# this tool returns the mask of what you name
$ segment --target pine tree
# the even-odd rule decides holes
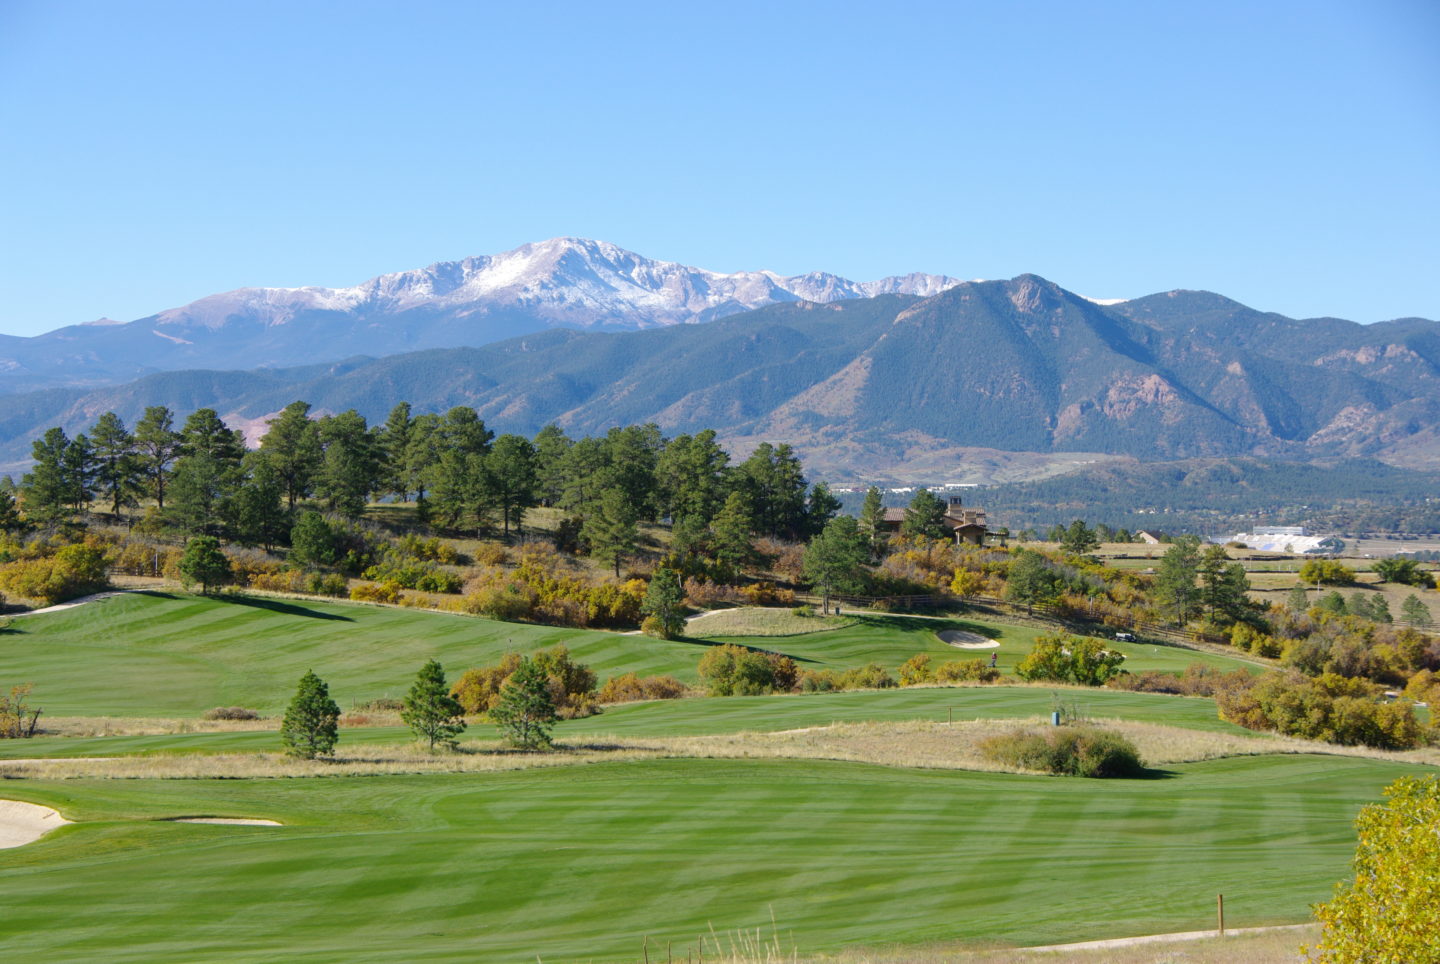
[[[71,487],[65,464],[65,454],[72,442],[60,427],[52,427],[32,444],[33,468],[22,477],[21,485],[25,517],[43,524],[51,524],[68,515],[68,508],[72,501]]]
[[[165,406],[152,406],[147,408],[144,415],[136,425],[134,436],[134,443],[140,472],[148,482],[151,496],[156,499],[157,509],[164,510],[166,484],[169,478],[170,466],[176,457],[180,446],[180,437],[173,429],[173,414]]]
[[[723,507],[716,516],[711,527],[712,539],[712,551],[716,560],[732,574],[737,574],[754,561],[756,555],[753,545],[754,523],[744,491],[734,491],[728,496]]]
[[[1406,622],[1418,628],[1429,628],[1434,624],[1434,620],[1427,606],[1417,595],[1411,594],[1403,603],[1401,609],[1402,616]]]
[[[677,639],[685,629],[684,606],[685,595],[678,572],[666,567],[661,567],[656,570],[649,583],[641,611],[656,622],[654,626],[661,638]]]
[[[317,425],[309,418],[310,404],[303,401],[296,401],[286,406],[276,418],[267,422],[269,429],[261,441],[259,451],[281,482],[290,512],[294,512],[297,502],[310,494],[313,478],[319,466],[322,452]]]
[[[231,579],[232,571],[228,558],[220,551],[218,539],[203,535],[192,538],[187,544],[184,552],[177,565],[182,580],[187,586],[197,583],[201,585],[202,594],[207,594],[212,586],[220,585]]]
[[[887,534],[883,523],[885,512],[880,488],[872,485],[867,490],[859,518],[860,530],[866,537],[870,547],[871,560],[877,558],[882,550]]]
[[[118,516],[122,506],[135,504],[135,496],[141,489],[140,467],[134,451],[134,440],[119,417],[113,412],[105,412],[89,433],[93,448],[96,485],[110,503],[112,515]]]
[[[619,578],[621,558],[635,551],[638,545],[639,533],[636,525],[638,514],[625,492],[619,488],[613,488],[604,492],[595,510],[586,518],[582,528],[582,536],[590,548],[592,555],[599,559],[613,563],[615,575]]]
[[[368,503],[370,495],[380,483],[382,463],[380,448],[375,435],[370,432],[364,417],[353,409],[324,419],[318,423],[317,431],[324,450],[314,475],[314,491],[330,510],[352,519],[359,517]]]
[[[466,724],[463,718],[463,709],[449,692],[441,664],[432,658],[422,667],[403,702],[401,718],[412,730],[418,739],[426,741],[432,752],[438,743],[453,747],[457,736],[465,730]]]
[[[802,565],[805,578],[823,595],[822,610],[828,612],[830,594],[857,593],[864,589],[866,576],[864,567],[869,557],[867,541],[859,529],[857,520],[850,516],[838,516],[830,521],[822,532],[806,548]]]
[[[918,490],[905,511],[905,516],[901,526],[902,535],[913,537],[922,537],[930,539],[945,539],[950,533],[943,522],[947,508],[944,501],[923,487]]]
[[[1060,541],[1060,550],[1068,554],[1075,555],[1085,555],[1094,551],[1100,547],[1100,541],[1096,532],[1088,527],[1082,519],[1075,519],[1065,531],[1064,536]]]
[[[1177,539],[1160,559],[1155,580],[1155,594],[1161,606],[1177,625],[1183,625],[1196,615],[1201,604],[1201,593],[1196,584],[1196,576],[1200,561],[1200,540],[1194,536],[1185,536]]]
[[[490,711],[500,730],[514,746],[526,749],[546,749],[552,745],[551,729],[557,716],[550,690],[549,677],[534,659],[522,657],[521,661],[502,686],[497,705]]]
[[[506,434],[498,437],[485,457],[486,481],[490,499],[501,514],[504,536],[508,541],[512,520],[518,530],[526,509],[535,504],[537,483],[535,468],[535,449],[528,440],[518,435]]]
[[[331,754],[339,738],[338,729],[339,707],[329,695],[327,684],[310,670],[301,678],[295,695],[285,713],[280,732],[282,742],[289,754],[306,759]]]

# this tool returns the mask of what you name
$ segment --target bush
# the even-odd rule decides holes
[[[0,588],[9,593],[52,605],[109,588],[106,554],[97,547],[76,544],[63,547],[52,557],[13,562],[0,567]]]
[[[701,659],[698,670],[700,678],[707,683],[710,694],[715,696],[756,695],[774,692],[788,692],[795,688],[800,679],[798,668],[792,659],[784,655],[750,650],[732,643],[710,648]]]
[[[922,653],[913,656],[899,667],[899,682],[902,687],[915,685],[928,682],[933,678],[934,672],[930,667],[931,658],[928,654]]]
[[[1016,672],[1024,680],[1035,681],[1073,682],[1082,685],[1098,686],[1103,684],[1118,673],[1125,658],[1123,654],[1106,649],[1103,641],[1090,637],[1079,637],[1062,633],[1039,636],[1032,651],[1017,665]]]
[[[979,745],[981,752],[992,761],[1019,769],[1095,778],[1137,777],[1144,774],[1144,765],[1135,746],[1119,734],[1093,726],[1067,726],[1039,729],[1019,730],[985,739]]]
[[[1235,670],[1228,674],[1200,663],[1192,663],[1180,674],[1154,670],[1134,674],[1123,671],[1105,683],[1107,688],[1138,692],[1148,692],[1190,696],[1214,697],[1220,690],[1229,687],[1248,685],[1252,677],[1244,670]]]
[[[948,661],[937,667],[934,674],[935,681],[944,683],[967,682],[991,683],[999,680],[1001,676],[1000,670],[990,666],[982,659]]]
[[[261,718],[259,712],[243,707],[234,706],[230,707],[217,707],[202,713],[202,719],[209,721],[221,720],[238,721],[257,720]]]
[[[1220,718],[1248,728],[1344,745],[1364,745],[1384,749],[1407,749],[1423,744],[1425,734],[1409,705],[1382,703],[1373,698],[1371,684],[1328,673],[1312,680],[1291,672],[1272,672],[1256,678],[1248,684],[1219,690],[1216,695]]]
[[[343,576],[337,573],[311,573],[305,581],[305,591],[311,594],[340,598],[348,595],[348,580]]]
[[[536,652],[531,661],[546,676],[550,700],[558,717],[562,719],[573,719],[600,713],[596,694],[596,676],[588,667],[571,660],[567,647],[559,646]],[[506,681],[520,668],[525,659],[517,653],[507,653],[498,665],[467,670],[452,687],[450,692],[467,714],[489,716],[499,706]]]
[[[352,600],[359,601],[398,604],[401,600],[403,589],[398,583],[360,583],[350,589],[348,597]]]
[[[675,699],[685,697],[687,690],[686,686],[674,677],[666,675],[640,678],[635,673],[631,672],[608,680],[600,690],[596,698],[599,703],[617,703],[661,699]]]

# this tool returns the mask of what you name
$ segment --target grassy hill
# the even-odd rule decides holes
[[[503,622],[429,612],[331,602],[235,596],[216,598],[148,592],[117,596],[64,611],[16,619],[0,640],[6,678],[34,683],[36,701],[52,715],[115,716],[193,716],[218,705],[240,705],[272,714],[284,710],[300,676],[311,668],[330,684],[332,694],[343,707],[382,696],[402,697],[423,661],[438,658],[454,680],[466,668],[496,664],[506,651],[528,652],[562,643],[603,680],[619,673],[669,674],[694,683],[699,660],[711,644],[728,641],[789,654],[804,668],[844,669],[877,661],[892,669],[920,651],[938,661],[999,655],[999,665],[1008,671],[1030,648],[1037,630],[1025,627],[867,615],[840,629],[785,637],[705,636],[705,620],[695,623],[696,638],[683,641]],[[1128,653],[1131,668],[1178,670],[1195,661],[1228,668],[1251,665],[1224,657],[1165,647],[1115,644]],[[964,651],[945,645],[934,632],[947,627],[971,629],[1001,641],[999,650]]]

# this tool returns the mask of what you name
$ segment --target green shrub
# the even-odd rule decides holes
[[[788,692],[794,689],[800,680],[799,670],[794,661],[784,655],[750,650],[732,643],[711,648],[701,659],[697,673],[707,685],[711,695],[720,696],[741,695],[758,695],[773,692]]]
[[[1103,684],[1118,673],[1125,658],[1123,654],[1107,649],[1102,641],[1094,638],[1058,633],[1039,636],[1032,650],[1016,667],[1017,675],[1028,681],[1074,682],[1083,685],[1097,686]]]
[[[988,759],[1006,766],[1055,774],[1099,778],[1134,777],[1144,775],[1144,766],[1134,745],[1117,733],[1092,726],[1065,726],[1039,729],[1018,730],[988,738],[980,743],[979,748]]]
[[[990,666],[982,659],[948,661],[937,667],[933,678],[938,682],[952,683],[957,682],[974,682],[991,683],[999,680],[1001,676],[1000,670]]]
[[[899,682],[902,687],[915,685],[931,681],[935,675],[930,666],[931,658],[928,654],[921,653],[913,656],[898,668]]]
[[[202,719],[209,721],[221,720],[232,721],[247,721],[260,719],[259,713],[253,710],[236,706],[230,707],[217,707],[207,711],[202,715]]]

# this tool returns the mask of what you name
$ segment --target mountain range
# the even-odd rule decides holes
[[[1096,303],[1037,276],[964,283],[932,277],[877,283],[912,290],[877,294],[832,278],[812,290],[793,280],[760,275],[770,287],[675,294],[668,307],[631,322],[638,331],[579,330],[580,317],[491,344],[251,371],[175,370],[104,388],[53,389],[0,396],[0,462],[16,468],[28,455],[29,441],[52,424],[83,431],[108,409],[132,423],[148,404],[165,404],[180,413],[211,406],[256,440],[267,418],[298,397],[324,413],[354,408],[376,421],[401,399],[422,411],[473,405],[496,430],[529,434],[553,420],[574,434],[601,431],[615,424],[656,421],[669,433],[715,428],[738,452],[762,438],[794,444],[815,476],[836,481],[977,482],[1042,476],[1121,456],[1148,461],[1237,456],[1297,459],[1369,457],[1412,468],[1440,467],[1440,322],[1408,319],[1366,325],[1330,318],[1299,320],[1257,311],[1208,291],[1172,291],[1113,304]],[[741,296],[774,302],[703,323],[702,299],[717,313],[741,304]],[[550,292],[551,322],[584,299],[574,292]],[[590,314],[592,330],[613,324]]]
[[[124,324],[108,320],[70,326],[31,338],[0,336],[0,393],[127,381],[152,372],[217,366],[242,369],[291,365],[296,358],[330,362],[357,354],[377,356],[424,349],[477,346],[555,326],[594,330],[630,330],[709,321],[770,304],[803,301],[824,303],[898,293],[928,296],[960,283],[955,278],[917,273],[860,283],[819,271],[788,278],[768,271],[723,273],[650,259],[606,242],[559,237],[492,256],[478,256],[380,276],[350,287],[244,288],[215,295]]]

